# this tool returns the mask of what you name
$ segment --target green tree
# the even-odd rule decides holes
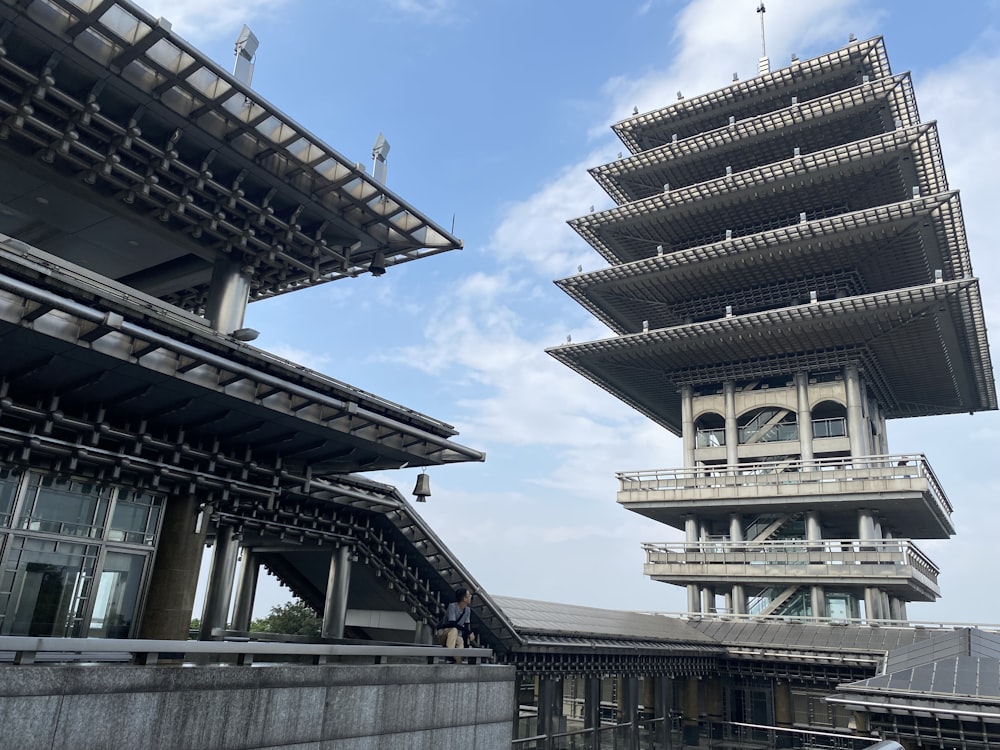
[[[272,607],[268,615],[252,622],[250,627],[250,631],[318,637],[322,634],[322,620],[318,617],[313,609],[300,599]]]

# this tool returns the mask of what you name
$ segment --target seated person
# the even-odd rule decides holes
[[[458,588],[455,592],[455,602],[450,603],[435,633],[435,639],[437,643],[448,648],[462,648],[470,646],[475,639],[475,634],[471,632],[471,593],[465,588]]]

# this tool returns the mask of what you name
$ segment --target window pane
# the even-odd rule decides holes
[[[0,579],[0,634],[9,635],[83,637],[83,616],[90,593],[98,549],[96,545],[87,545],[13,536]]]
[[[29,479],[28,491],[18,528],[34,531],[40,531],[74,536],[101,537],[106,519],[110,489],[74,481],[46,476],[42,477],[32,474]]]
[[[160,497],[139,493],[128,493],[121,491],[114,510],[108,536],[111,540],[152,546],[155,542],[155,535],[162,501]]]
[[[6,469],[0,469],[0,527],[8,527],[10,524],[13,505],[21,475],[19,472],[13,471]]]
[[[109,551],[106,556],[94,600],[93,614],[88,633],[89,637],[122,638],[129,637],[136,614],[136,609],[146,556],[142,554],[132,554]]]

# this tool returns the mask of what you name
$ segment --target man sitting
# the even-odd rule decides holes
[[[471,630],[471,593],[465,588],[458,588],[455,592],[455,602],[449,604],[445,614],[438,626],[435,636],[437,643],[448,648],[460,648],[469,647],[475,639],[475,635]],[[461,659],[455,659],[455,663],[461,663]]]

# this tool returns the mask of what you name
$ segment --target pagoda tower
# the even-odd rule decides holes
[[[905,621],[907,603],[938,598],[938,569],[913,541],[952,536],[951,505],[924,455],[892,455],[887,442],[886,420],[998,408],[978,282],[972,274],[959,197],[947,184],[935,122],[921,123],[908,74],[892,74],[881,38],[874,38],[771,72],[619,122],[612,127],[631,153],[590,172],[618,205],[569,222],[611,266],[557,281],[557,285],[615,331],[612,338],[551,348],[550,354],[683,439],[683,468],[619,473],[619,504],[684,532],[684,543],[646,544],[646,575],[686,588],[689,613]]]

